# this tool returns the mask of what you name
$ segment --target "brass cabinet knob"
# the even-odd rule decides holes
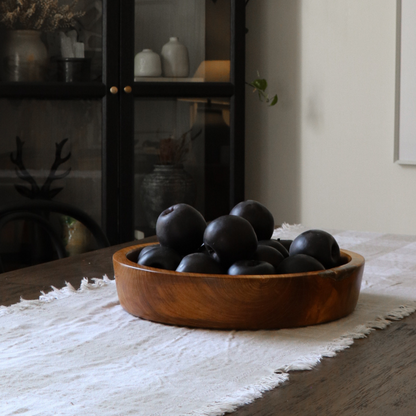
[[[130,94],[132,91],[132,87],[130,86],[126,86],[124,89],[124,91],[128,94]]]
[[[115,94],[119,93],[118,92],[118,88],[116,86],[112,86],[110,89],[110,93]]]

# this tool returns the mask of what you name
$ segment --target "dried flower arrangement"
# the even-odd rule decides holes
[[[178,138],[171,137],[167,138],[161,139],[159,149],[159,159],[160,163],[165,165],[170,164],[180,164],[184,162],[188,153],[189,153],[192,141],[196,139],[202,132],[202,129],[193,136],[191,136],[191,129],[184,133]]]
[[[2,0],[0,4],[0,20],[7,28],[15,30],[37,30],[45,32],[52,32],[61,29],[73,26],[77,18],[82,17],[84,12],[74,10],[79,0],[75,0],[69,5],[58,6],[58,0]]]

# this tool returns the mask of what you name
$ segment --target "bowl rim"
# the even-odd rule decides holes
[[[364,266],[365,262],[364,257],[357,253],[344,249],[340,249],[341,253],[348,257],[349,261],[342,265],[334,268],[316,271],[296,273],[286,274],[248,275],[209,274],[186,272],[180,272],[140,265],[130,260],[127,256],[146,247],[146,246],[160,244],[157,242],[145,243],[130,246],[119,250],[113,254],[113,262],[117,262],[121,264],[125,267],[150,273],[161,274],[172,276],[195,278],[209,278],[234,279],[238,278],[245,279],[292,279],[318,276],[323,278],[327,277],[338,281],[343,279],[349,275],[351,271],[359,267]]]

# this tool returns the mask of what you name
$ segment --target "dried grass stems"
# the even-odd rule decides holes
[[[163,139],[160,140],[159,156],[161,164],[179,164],[183,163],[186,157],[190,150],[192,141],[196,139],[202,132],[202,129],[193,136],[190,135],[192,129],[182,134],[179,138],[176,139],[172,137]]]
[[[73,26],[77,18],[82,17],[85,13],[81,11],[73,11],[79,0],[74,0],[70,5],[58,6],[58,0],[2,0],[0,3],[0,20],[7,28],[15,30],[37,30],[45,32],[51,32]]]

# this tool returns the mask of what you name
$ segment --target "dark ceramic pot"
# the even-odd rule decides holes
[[[145,176],[142,183],[140,191],[140,195],[143,208],[148,223],[151,228],[155,228],[157,219],[161,212],[172,205],[179,203],[185,203],[194,206],[196,199],[196,183],[189,173],[185,171],[183,165],[155,165],[153,171]]]

